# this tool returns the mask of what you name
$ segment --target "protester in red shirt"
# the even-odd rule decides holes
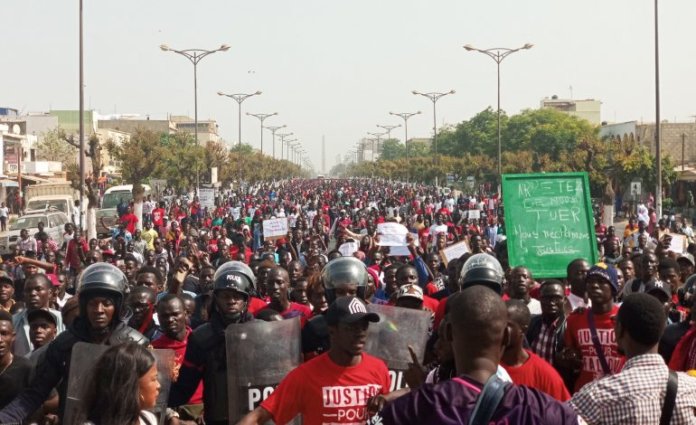
[[[119,222],[125,224],[127,231],[133,235],[136,229],[136,224],[139,220],[138,217],[133,214],[133,208],[129,205],[126,212],[119,220]]]
[[[556,370],[544,360],[532,352],[523,348],[525,337],[531,318],[529,310],[523,300],[511,299],[506,302],[510,332],[510,340],[501,359],[501,364],[509,374],[513,382],[518,385],[523,385],[540,390],[560,401],[567,401],[571,397],[562,379]]]
[[[85,261],[85,254],[89,251],[89,247],[82,234],[81,229],[76,229],[75,233],[75,237],[68,241],[66,249],[65,264],[74,275],[80,272],[82,263]]]
[[[173,294],[166,294],[161,298],[157,304],[157,312],[160,328],[163,333],[159,337],[152,341],[152,346],[157,349],[172,349],[175,353],[174,361],[176,366],[173,369],[174,374],[173,381],[177,381],[179,370],[184,361],[188,339],[192,331],[186,324],[186,310],[183,301],[177,296]],[[187,405],[202,405],[203,401],[203,381],[201,380],[193,395],[189,400]],[[191,420],[197,420],[197,417],[183,417],[180,419]],[[185,412],[191,412],[193,409],[181,409]]]
[[[155,208],[152,213],[152,218],[153,224],[155,228],[160,228],[163,224],[163,220],[166,214],[164,207],[164,202],[160,202],[158,208]]]
[[[625,361],[625,357],[619,353],[615,335],[613,319],[618,313],[619,306],[613,303],[618,290],[618,283],[616,271],[613,267],[600,263],[589,270],[586,276],[587,293],[592,303],[591,309],[578,309],[567,318],[567,326],[564,338],[566,348],[561,354],[561,360],[572,365],[574,369],[580,367],[580,374],[575,384],[574,392],[589,382],[620,371]]]
[[[369,399],[376,395],[389,393],[390,387],[390,377],[384,361],[362,352],[365,346],[369,322],[379,322],[379,316],[374,313],[368,313],[363,301],[355,297],[340,297],[333,302],[326,313],[326,321],[328,325],[331,344],[327,352],[301,365],[288,374],[271,395],[257,408],[240,421],[241,425],[262,424],[272,419],[277,424],[285,424],[301,413],[304,425],[333,424],[350,424],[365,423],[368,418],[366,408]]]
[[[266,290],[270,298],[270,302],[267,307],[276,311],[285,319],[299,317],[302,328],[312,315],[311,309],[305,305],[289,301],[288,292],[290,284],[290,280],[288,272],[284,269],[280,267],[275,267],[270,270],[266,278]]]

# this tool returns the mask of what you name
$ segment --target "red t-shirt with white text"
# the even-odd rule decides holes
[[[577,349],[581,354],[582,365],[580,374],[575,384],[574,392],[576,392],[586,384],[590,382],[605,376],[594,346],[587,319],[588,310],[575,311],[568,317],[566,331],[564,337],[565,346]],[[619,306],[615,305],[608,313],[594,315],[594,320],[599,340],[607,363],[612,374],[620,372],[625,362],[625,357],[619,353],[614,330],[614,325],[611,318],[618,314]]]
[[[301,365],[288,374],[275,390],[261,405],[265,409],[272,414],[275,423],[286,424],[298,414],[302,414],[304,425],[335,424],[348,424],[365,423],[367,418],[366,407],[368,399],[379,394],[388,394],[390,387],[390,379],[387,368],[382,360],[364,353],[359,365],[348,367],[339,366],[330,359],[329,354],[325,353]]]

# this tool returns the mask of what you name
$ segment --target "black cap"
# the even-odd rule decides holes
[[[0,283],[5,282],[10,283],[14,288],[15,284],[14,280],[7,272],[0,270]]]
[[[37,318],[43,317],[52,323],[57,327],[57,320],[55,316],[50,312],[46,310],[41,309],[38,309],[27,312],[27,319],[28,323],[30,323]]]
[[[325,316],[328,324],[331,325],[336,325],[340,323],[354,323],[364,319],[374,323],[380,321],[379,314],[367,312],[365,304],[360,298],[345,296],[336,299],[329,307]]]
[[[666,282],[663,282],[659,280],[656,280],[646,285],[645,292],[646,294],[650,294],[659,298],[663,302],[671,301],[672,297],[670,285]]]

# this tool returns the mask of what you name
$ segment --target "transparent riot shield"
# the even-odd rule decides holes
[[[265,399],[269,396],[284,377],[301,362],[301,341],[299,316],[291,319],[271,322],[259,321],[229,325],[226,330],[226,341],[228,384],[229,423],[235,423],[248,413],[252,411]],[[299,423],[297,417],[292,423]]]
[[[381,319],[379,323],[369,323],[368,334],[365,351],[370,354],[384,360],[389,370],[391,381],[391,391],[407,387],[403,374],[408,368],[408,364],[412,362],[411,356],[408,350],[408,345],[412,346],[420,361],[423,361],[431,323],[431,312],[374,304],[367,304],[367,311],[379,314]]]
[[[79,342],[74,345],[72,349],[64,415],[62,423],[66,425],[77,425],[79,420],[78,416],[82,403],[85,390],[90,381],[91,377],[96,373],[95,366],[98,360],[101,356],[110,346]]]
[[[170,349],[151,349],[156,359],[156,363],[158,372],[158,380],[160,384],[160,391],[155,405],[151,410],[157,417],[160,425],[164,425],[169,394],[170,389],[174,374],[178,371],[178,366],[176,363],[174,350]]]
[[[93,375],[101,372],[94,369],[101,355],[111,346],[77,342],[72,350],[64,417],[62,423],[66,425],[78,425],[80,420],[78,416],[84,398],[84,393]],[[174,351],[169,349],[152,350],[155,357],[158,370],[158,379],[160,383],[160,392],[155,406],[152,410],[158,417],[160,425],[164,422],[173,368],[175,363],[174,358]]]

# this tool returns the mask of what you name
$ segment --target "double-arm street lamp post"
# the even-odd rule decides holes
[[[290,151],[291,146],[295,146],[291,144],[298,141],[298,139],[296,138],[294,139],[293,139],[285,141],[286,147],[286,154],[285,159],[291,162]]]
[[[404,126],[405,134],[404,143],[406,147],[406,155],[407,159],[409,157],[408,136],[408,119],[415,115],[421,114],[421,110],[413,113],[399,113],[389,112],[390,115],[398,116],[404,120]]]
[[[263,154],[263,131],[264,127],[263,122],[268,118],[275,115],[279,115],[277,114],[279,113],[275,112],[274,113],[266,114],[261,113],[257,114],[254,114],[246,113],[246,115],[255,117],[256,118],[260,120],[260,128],[261,132],[260,137],[260,144],[261,154]]]
[[[280,158],[282,161],[284,154],[284,146],[285,138],[294,134],[293,132],[288,132],[290,133],[279,133],[276,135],[280,138],[281,142],[280,154],[281,154]],[[274,159],[275,157],[275,150],[274,152]]]
[[[433,104],[433,132],[433,149],[434,155],[433,160],[434,164],[438,164],[437,137],[436,104],[439,99],[447,95],[454,94],[456,90],[451,90],[448,92],[436,92],[424,93],[413,90],[412,93],[415,95],[420,95],[425,97],[431,100]],[[435,185],[438,186],[438,176],[436,170],[435,179]]]
[[[387,136],[387,140],[390,139],[391,139],[391,132],[393,129],[401,127],[401,125],[400,124],[396,125],[383,125],[377,124],[377,127],[379,127],[386,131]]]
[[[288,127],[285,125],[281,125],[283,126],[269,126],[264,127],[272,132],[272,140],[273,148],[272,151],[274,160],[275,158],[275,139],[276,131],[283,128]]]
[[[263,93],[260,91],[256,91],[255,93],[247,94],[242,93],[230,94],[226,94],[220,91],[216,93],[220,96],[225,96],[234,99],[238,104],[238,146],[241,146],[242,140],[241,131],[242,133],[241,126],[241,116],[242,102],[247,99],[253,96],[260,95]]]
[[[373,143],[372,148],[373,146],[372,153],[372,160],[374,163],[374,153],[375,151],[374,142],[376,139],[377,145],[377,150],[381,149],[380,148],[381,138],[387,134],[386,132],[382,133],[377,133],[367,132],[367,134],[374,137]]]
[[[474,51],[482,53],[493,59],[497,65],[497,120],[498,142],[498,165],[497,163],[499,181],[498,188],[498,193],[501,193],[500,189],[502,180],[501,137],[501,108],[500,103],[501,95],[500,64],[504,59],[513,53],[523,50],[527,50],[532,48],[534,44],[527,43],[519,48],[498,48],[480,49],[468,44],[463,47],[468,51]]]
[[[188,59],[194,65],[194,123],[195,127],[194,132],[196,143],[199,143],[198,138],[198,125],[197,102],[197,66],[200,61],[207,56],[220,51],[226,51],[230,49],[230,45],[223,44],[218,48],[213,50],[197,49],[190,49],[178,50],[170,48],[167,44],[160,45],[160,50],[167,52],[167,51],[179,54]]]

